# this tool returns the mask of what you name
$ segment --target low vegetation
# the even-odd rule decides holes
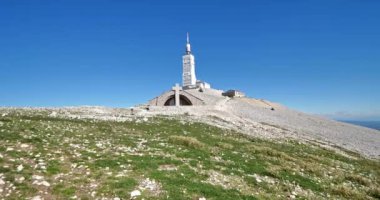
[[[93,199],[97,198],[112,199],[130,199],[132,192],[138,190],[137,199],[310,199],[380,199],[380,161],[365,159],[354,153],[341,154],[312,144],[306,144],[291,140],[273,141],[251,138],[233,131],[218,128],[204,124],[168,119],[163,117],[139,119],[124,122],[104,121],[50,117],[48,112],[24,113],[23,112],[0,113],[0,199],[21,199],[37,197],[48,199]]]

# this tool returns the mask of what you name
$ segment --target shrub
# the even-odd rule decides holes
[[[349,175],[345,177],[345,179],[351,181],[351,182],[355,182],[362,185],[367,186],[369,186],[371,184],[370,180],[362,176],[358,175]]]
[[[335,187],[331,190],[332,194],[333,194],[347,198],[354,199],[365,199],[365,197],[360,193],[353,188],[344,185],[340,185]]]
[[[368,190],[368,194],[373,197],[377,199],[380,199],[380,188],[376,187],[372,187],[372,188]]]
[[[218,145],[217,146],[221,148],[230,150],[233,149],[234,146],[232,144],[220,142],[216,144]]]
[[[185,136],[170,136],[169,138],[169,142],[172,142],[170,143],[181,145],[192,148],[201,148],[205,147],[205,144],[204,144],[196,139],[197,138]]]

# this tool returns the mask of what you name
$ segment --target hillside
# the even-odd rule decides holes
[[[136,114],[142,116],[171,115],[187,115],[193,120],[223,127],[228,127],[248,135],[266,139],[282,139],[286,138],[309,142],[313,142],[337,150],[341,148],[356,152],[366,157],[380,159],[380,131],[350,124],[327,119],[321,117],[303,113],[286,107],[282,105],[264,100],[249,98],[227,98],[210,93],[207,93],[208,98],[213,97],[212,105],[189,107],[150,107],[148,111],[142,110]]]
[[[334,198],[347,199],[380,199],[380,164],[378,160],[371,160],[360,154],[341,148],[326,148],[318,142],[310,140],[299,140],[291,136],[296,133],[290,130],[292,123],[285,127],[274,125],[275,118],[271,118],[272,122],[244,118],[240,119],[231,111],[229,116],[224,113],[227,109],[219,109],[221,115],[217,116],[215,109],[202,117],[200,111],[178,110],[172,109],[165,112],[178,114],[167,116],[158,115],[161,111],[152,108],[148,111],[136,109],[132,115],[130,109],[86,108],[34,109],[0,109],[0,199],[130,199],[132,195],[136,199],[320,199]],[[238,124],[239,120],[247,120],[246,125]],[[275,113],[283,108],[275,107]],[[246,133],[250,130],[254,130],[251,135]],[[198,122],[204,120],[207,124]],[[264,137],[255,137],[260,134]]]

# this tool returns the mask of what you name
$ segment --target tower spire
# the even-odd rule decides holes
[[[187,55],[191,54],[191,48],[189,38],[189,34],[187,31],[187,37],[186,50],[186,54],[189,54]]]

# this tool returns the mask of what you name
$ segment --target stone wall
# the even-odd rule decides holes
[[[154,98],[155,99],[150,100],[148,104],[151,106],[164,106],[166,101],[168,100],[175,95],[175,92],[173,91],[168,91],[159,96]],[[201,99],[187,92],[185,91],[187,90],[181,90],[183,91],[179,91],[180,96],[184,96],[190,101],[192,105],[196,106],[197,105],[204,105],[204,101]]]

